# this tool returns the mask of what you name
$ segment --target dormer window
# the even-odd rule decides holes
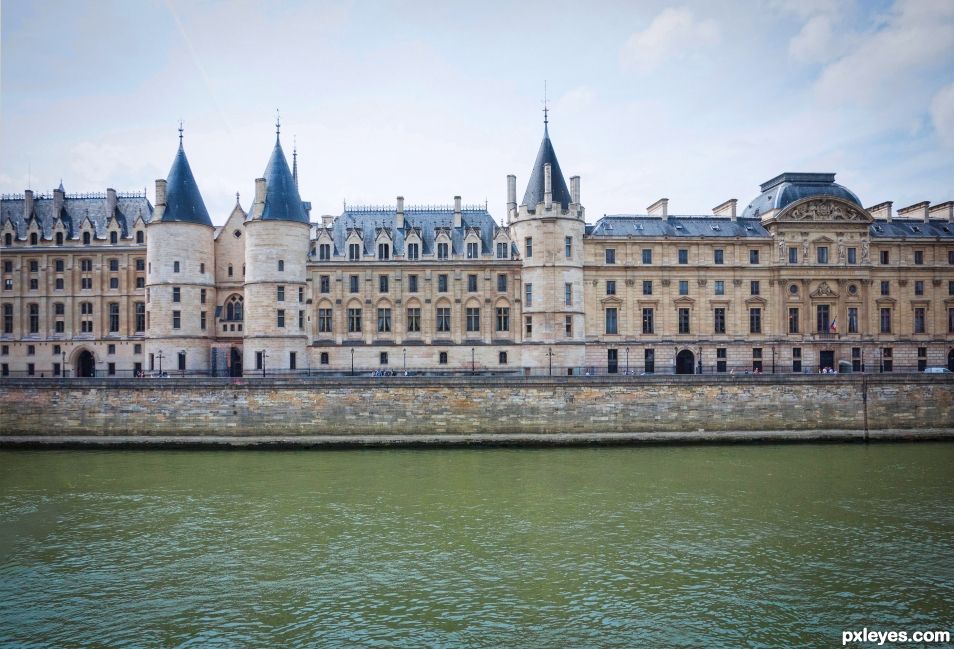
[[[34,245],[38,245],[38,234],[36,233],[31,233],[30,236],[30,244],[36,246]]]
[[[478,242],[467,242],[467,259],[474,259],[478,258]]]
[[[378,259],[390,259],[390,246],[386,243],[378,243]]]
[[[55,236],[56,245],[60,246],[63,245],[64,240],[62,232],[57,232]]]
[[[407,246],[407,253],[406,257],[410,260],[417,260],[419,257],[419,251],[420,247],[418,243],[408,243]]]
[[[508,244],[505,242],[498,242],[496,246],[496,257],[499,259],[506,259],[508,256],[507,252]]]
[[[350,243],[349,246],[349,260],[356,261],[360,259],[360,244],[356,243]]]
[[[438,259],[444,260],[448,258],[448,243],[438,243],[437,248],[437,253]]]
[[[326,261],[331,259],[331,245],[327,243],[322,243],[324,244],[319,244],[318,248],[319,260]]]
[[[118,242],[118,234],[116,231],[112,231],[111,233],[110,231],[110,243],[113,244],[117,244]]]
[[[91,242],[91,236],[89,232],[84,232],[83,235],[83,244],[88,246]]]

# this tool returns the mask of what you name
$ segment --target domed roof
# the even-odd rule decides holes
[[[845,187],[834,182],[835,173],[802,173],[786,172],[760,185],[761,193],[744,209],[743,218],[758,218],[769,212],[782,209],[788,205],[802,199],[814,196],[833,196],[855,204],[859,207],[863,207],[857,196]]]

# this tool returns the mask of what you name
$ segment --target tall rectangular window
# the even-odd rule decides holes
[[[914,310],[914,329],[913,333],[917,334],[921,334],[925,333],[925,308],[921,307],[916,307]]]
[[[349,275],[349,291],[352,293],[358,293],[360,288],[359,277],[358,275]]]
[[[391,333],[391,308],[377,308],[377,329],[378,333]]]
[[[857,249],[854,247],[848,247],[847,250],[847,263],[853,265],[857,263]]]
[[[135,332],[140,333],[145,331],[145,302],[135,302]]]
[[[954,333],[954,307],[950,307],[952,308],[948,308],[948,333]]]
[[[206,330],[207,322],[207,312],[204,310],[200,312],[200,330]]]
[[[924,265],[924,254],[923,250],[914,250],[914,265]]]
[[[847,333],[852,334],[856,334],[859,332],[858,325],[858,307],[848,307],[847,311],[848,321],[848,326]]]
[[[407,331],[410,333],[419,333],[421,330],[421,309],[418,307],[409,307],[407,310]]]
[[[760,282],[757,280],[752,280],[750,283],[750,294],[754,296],[760,294]]]
[[[446,333],[451,331],[451,326],[450,322],[451,318],[451,309],[448,307],[440,307],[436,309],[436,332]]]
[[[532,335],[533,329],[532,316],[527,315],[529,316],[525,316],[525,337],[530,338]]]
[[[758,334],[762,333],[762,329],[761,308],[754,307],[749,309],[750,323],[750,333],[754,334]]]
[[[684,295],[688,295],[689,290],[688,289],[688,280],[680,280],[678,286],[679,295],[683,296]]]
[[[356,243],[351,243],[348,248],[349,252],[349,261],[356,261],[360,259],[360,244]]]
[[[409,293],[417,293],[419,289],[418,286],[418,275],[414,274],[410,274],[408,277],[408,285],[407,283]]]
[[[504,242],[498,242],[496,246],[496,257],[499,259],[506,259],[508,256],[508,244]]]
[[[642,249],[642,263],[645,265],[652,265],[652,249],[648,248],[644,248],[646,249]]]
[[[678,249],[678,264],[683,265],[688,264],[688,249]]]
[[[613,248],[605,248],[605,255],[604,259],[606,264],[615,264],[616,260],[615,249]]]
[[[497,291],[503,293],[507,292],[508,279],[506,274],[497,274]]]
[[[348,333],[360,333],[362,330],[362,308],[348,308]]]
[[[285,299],[285,287],[283,286],[277,286],[277,301],[284,301]]]
[[[890,294],[890,281],[882,280],[880,283],[880,290],[882,296],[886,296]]]
[[[14,316],[13,313],[13,306],[10,302],[3,304],[3,334],[13,334],[13,329]]]
[[[793,307],[788,308],[788,334],[795,334],[799,333],[799,324],[800,320],[799,315],[799,308]]]
[[[181,311],[175,309],[172,313],[172,329],[181,329]]]
[[[643,334],[654,334],[654,308],[642,308],[642,330]]]
[[[533,287],[532,283],[525,283],[525,307],[531,307],[532,305],[533,291]]]
[[[573,304],[573,287],[572,283],[567,282],[565,285],[565,305],[570,306]]]
[[[719,265],[724,264],[724,249],[716,249],[713,251],[714,255],[714,264]]]
[[[880,333],[891,333],[891,308],[880,308]]]
[[[509,307],[498,307],[496,310],[496,332],[508,332],[510,328],[509,325],[510,311]]]
[[[644,371],[650,374],[654,373],[654,349],[644,349]]]
[[[572,256],[573,240],[572,236],[565,236],[565,258],[571,258]]]
[[[466,322],[467,332],[474,333],[479,333],[480,329],[480,311],[479,307],[468,307],[466,310]]]
[[[379,275],[379,293],[389,293],[389,275]]]
[[[525,237],[525,258],[531,258],[533,253],[533,242],[532,237]]]
[[[468,274],[467,279],[467,288],[468,292],[477,292],[478,288],[478,276],[475,274]]]
[[[28,308],[29,314],[29,333],[39,333],[39,304],[31,303]]]
[[[175,304],[181,302],[181,291],[180,287],[173,287],[172,292],[172,300]]]
[[[689,308],[678,308],[678,332],[681,334],[690,334],[690,312]]]
[[[605,330],[606,334],[618,334],[618,315],[616,307],[610,307],[605,309]]]
[[[725,373],[727,370],[727,348],[716,348],[716,369],[717,373]]]
[[[390,245],[386,243],[378,243],[378,259],[382,259],[385,260],[390,259]]]
[[[277,317],[276,326],[279,328],[285,328],[285,309],[277,309]]]
[[[448,259],[449,255],[449,248],[447,242],[442,242],[437,244],[437,255],[439,260],[444,260]]]
[[[830,305],[818,305],[816,308],[816,319],[817,333],[830,333]]]
[[[479,257],[478,248],[478,242],[468,242],[466,251],[468,259],[475,259]]]
[[[827,246],[818,246],[816,249],[817,263],[822,264],[827,264],[829,260],[829,255],[828,257],[829,250]]]
[[[419,255],[420,245],[417,243],[409,243],[407,246],[407,254],[406,256],[408,260],[415,260],[419,259]]]
[[[607,280],[605,285],[606,289],[606,295],[616,295],[616,280]]]
[[[725,308],[721,307],[714,308],[714,333],[719,334],[726,334]]]
[[[642,283],[642,291],[643,295],[647,296],[651,296],[653,293],[653,285],[652,280],[644,280]]]
[[[331,333],[333,325],[332,308],[318,308],[318,333]]]
[[[565,336],[569,338],[573,337],[573,315],[565,315],[564,320],[564,324]]]
[[[438,292],[443,293],[448,291],[448,274],[438,274]]]
[[[724,280],[714,280],[714,295],[719,296],[723,296],[725,293],[725,287]]]
[[[879,254],[880,264],[883,265],[889,265],[889,250],[881,250]]]
[[[759,264],[759,249],[753,249],[749,251],[750,264],[755,265]]]
[[[119,303],[113,302],[108,305],[109,319],[109,333],[119,333],[120,324]]]
[[[798,248],[794,246],[790,246],[788,249],[788,264],[798,264]]]
[[[327,243],[319,244],[319,260],[323,261],[327,261],[331,259],[331,245]]]

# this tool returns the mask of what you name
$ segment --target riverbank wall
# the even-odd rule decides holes
[[[954,377],[947,375],[855,375],[592,377],[364,377],[205,379],[5,379],[0,384],[0,445],[84,444],[247,445],[528,444],[623,443],[643,441],[701,441],[954,438]]]

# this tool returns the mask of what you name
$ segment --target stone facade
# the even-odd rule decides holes
[[[566,184],[546,131],[523,201],[517,204],[516,176],[508,176],[506,216],[497,222],[483,205],[405,206],[403,196],[387,207],[346,206],[341,215],[310,220],[310,207],[297,194],[297,170],[290,172],[278,140],[248,213],[238,201],[222,227],[211,225],[181,145],[168,180],[156,181],[156,209],[140,194],[66,195],[61,187],[49,195],[4,196],[0,202],[3,330],[0,334],[0,366],[4,375],[126,375],[163,370],[234,376],[249,372],[469,370],[566,374],[730,372],[813,372],[842,363],[856,371],[899,371],[954,364],[954,203],[918,204],[895,211],[888,202],[867,209],[830,174],[783,174],[762,185],[760,195],[739,215],[735,199],[719,204],[710,215],[670,215],[668,198],[657,201],[642,215],[607,215],[588,225],[576,175]]]

